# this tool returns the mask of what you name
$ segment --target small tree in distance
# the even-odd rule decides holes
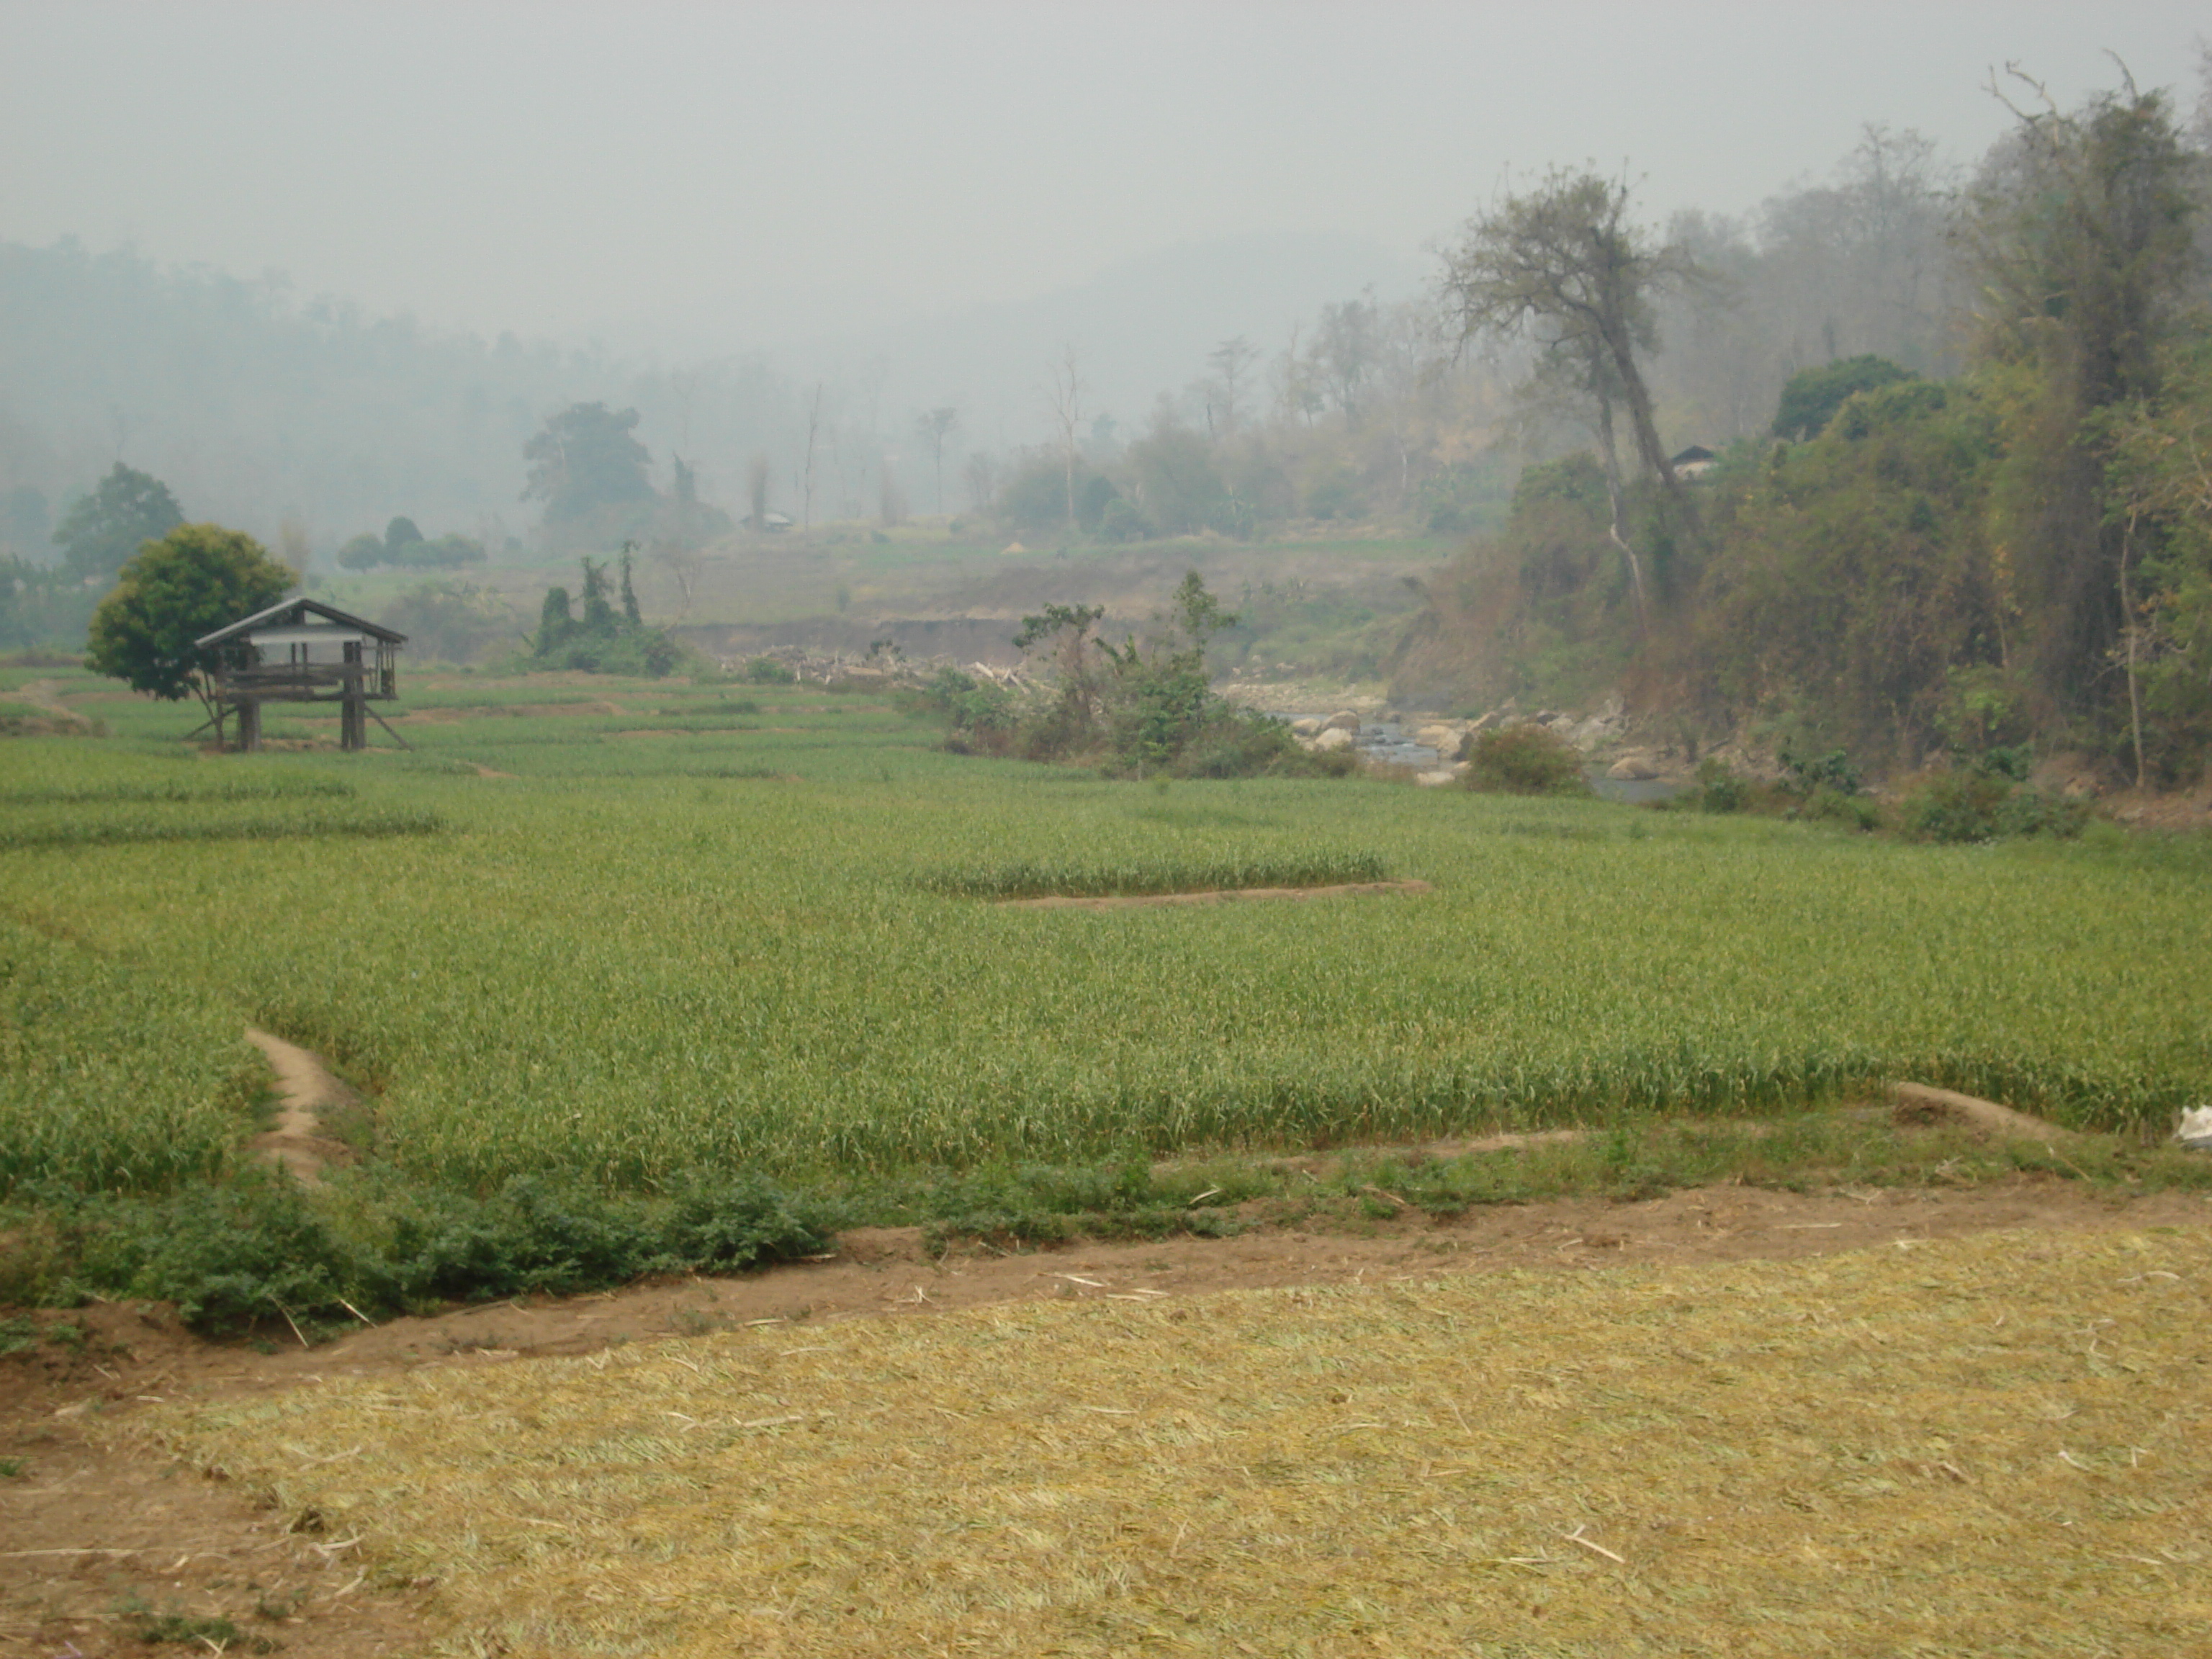
[[[64,568],[76,578],[111,578],[149,542],[163,538],[184,522],[183,515],[170,489],[158,479],[118,462],[93,491],[73,505],[52,538],[62,550]]]
[[[931,410],[917,417],[915,424],[918,435],[930,447],[934,477],[935,510],[940,515],[945,512],[942,466],[944,446],[947,437],[958,425],[957,408],[947,406]]]
[[[179,526],[124,565],[117,586],[100,603],[89,625],[88,665],[99,672],[122,679],[134,690],[168,702],[196,695],[213,720],[218,717],[208,681],[216,654],[195,648],[196,639],[276,603],[293,585],[293,574],[249,535],[211,524]]]
[[[649,452],[631,435],[641,417],[635,409],[611,411],[603,402],[577,404],[547,419],[542,429],[527,441],[522,451],[530,468],[523,498],[542,500],[549,523],[574,521],[599,507],[630,506],[652,501],[655,495],[646,474]]]

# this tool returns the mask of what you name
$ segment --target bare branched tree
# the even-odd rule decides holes
[[[1209,435],[1224,439],[1235,434],[1241,420],[1243,403],[1249,393],[1253,367],[1261,356],[1260,348],[1242,335],[1220,343],[1207,357],[1208,374],[1195,388],[1204,398]]]
[[[809,413],[802,477],[803,527],[811,526],[814,503],[816,454],[822,422],[823,385],[817,381]]]
[[[1086,388],[1079,375],[1076,351],[1072,344],[1064,345],[1060,359],[1054,365],[1044,393],[1048,413],[1060,435],[1065,476],[1066,521],[1072,527],[1077,520],[1073,475],[1080,454],[1079,435],[1081,421],[1082,398]]]
[[[1651,398],[1639,360],[1657,349],[1653,301],[1661,292],[1698,284],[1705,275],[1679,247],[1657,244],[1630,218],[1630,186],[1589,170],[1553,169],[1533,191],[1506,197],[1468,222],[1462,244],[1449,252],[1438,296],[1459,349],[1479,341],[1525,340],[1537,356],[1531,389],[1540,393],[1569,392],[1590,407],[1599,434],[1613,507],[1613,538],[1628,562],[1640,616],[1649,606],[1641,562],[1626,537],[1621,509],[1621,472],[1615,435],[1616,409],[1626,409],[1639,460],[1657,478],[1684,522],[1693,522],[1689,503],[1658,437]]]
[[[957,428],[959,418],[957,408],[947,406],[927,410],[916,418],[916,433],[930,449],[933,463],[936,512],[941,515],[944,511],[942,468],[944,448],[947,437]]]
[[[993,457],[985,451],[970,452],[965,464],[963,476],[971,511],[980,514],[990,511],[996,495],[998,469]]]
[[[1376,365],[1378,310],[1370,291],[1357,300],[1323,305],[1312,356],[1315,373],[1342,413],[1348,430],[1360,428],[1364,388]]]

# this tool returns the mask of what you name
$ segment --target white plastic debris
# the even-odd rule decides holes
[[[2175,1138],[2182,1146],[2194,1149],[2212,1151],[2212,1104],[2188,1109],[2184,1111]]]

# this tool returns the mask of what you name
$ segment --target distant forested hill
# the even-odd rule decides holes
[[[643,412],[642,434],[665,473],[671,449],[714,448],[725,494],[736,497],[740,457],[764,441],[785,398],[759,363],[735,362],[680,376],[640,371],[588,353],[433,329],[407,319],[375,319],[337,301],[297,300],[281,285],[203,270],[166,269],[132,252],[94,254],[68,240],[46,249],[0,242],[0,549],[42,561],[53,553],[46,534],[68,503],[119,459],[170,483],[188,517],[234,524],[271,539],[285,518],[304,525],[319,554],[404,514],[434,534],[454,530],[499,544],[536,516],[520,505],[524,442],[549,415],[579,400],[603,399]]]

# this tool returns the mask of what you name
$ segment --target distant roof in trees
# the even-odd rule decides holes
[[[311,599],[301,597],[287,599],[197,639],[195,648],[204,649],[236,641],[262,629],[306,624],[311,616],[341,629],[355,629],[392,646],[404,644],[407,636]]]
[[[1702,446],[1692,445],[1670,458],[1670,465],[1678,468],[1686,464],[1711,461],[1717,459],[1716,452]]]

